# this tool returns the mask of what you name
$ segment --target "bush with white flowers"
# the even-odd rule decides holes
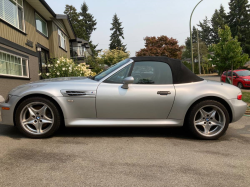
[[[91,76],[95,76],[95,73],[90,70],[92,69],[89,69],[89,65],[87,65],[84,63],[77,64],[71,59],[69,59],[62,57],[58,59],[52,59],[48,65],[45,65],[46,68],[47,66],[48,72],[49,73],[41,73],[40,75],[44,78],[48,78],[67,77],[79,77],[81,76],[86,77]]]

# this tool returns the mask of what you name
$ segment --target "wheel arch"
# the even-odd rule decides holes
[[[229,104],[223,99],[219,97],[215,96],[206,96],[208,97],[204,97],[197,100],[190,106],[186,113],[184,120],[184,126],[186,123],[187,115],[188,115],[192,107],[198,103],[202,101],[209,100],[214,100],[219,102],[224,105],[228,112],[229,112],[230,122],[231,123],[233,119],[232,112],[232,110]]]
[[[16,112],[17,109],[20,104],[25,100],[29,98],[36,97],[40,97],[45,98],[49,100],[55,104],[59,111],[62,117],[63,124],[65,124],[64,119],[64,114],[62,109],[61,108],[61,107],[57,101],[50,96],[43,94],[28,94],[30,95],[26,95],[19,100],[16,104],[14,109],[14,113],[13,118],[14,126],[16,126],[14,118],[15,118]]]

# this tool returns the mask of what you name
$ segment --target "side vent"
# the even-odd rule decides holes
[[[69,96],[81,96],[86,95],[86,93],[82,91],[66,91],[66,94]]]
[[[96,92],[95,90],[91,91],[93,90],[75,90],[63,89],[65,90],[60,90],[61,94],[65,97],[78,97],[91,98],[95,98],[96,96]]]

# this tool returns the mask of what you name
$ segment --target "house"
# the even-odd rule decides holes
[[[19,85],[39,80],[39,72],[46,72],[47,70],[45,66],[48,62],[49,58],[54,58],[65,57],[80,60],[84,60],[84,51],[89,48],[88,42],[84,40],[77,38],[67,15],[54,14],[54,12],[44,0],[0,0],[0,95],[6,96],[10,90]]]

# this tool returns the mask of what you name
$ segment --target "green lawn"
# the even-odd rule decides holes
[[[242,98],[243,101],[249,103],[250,103],[250,92],[242,92],[243,97]]]

